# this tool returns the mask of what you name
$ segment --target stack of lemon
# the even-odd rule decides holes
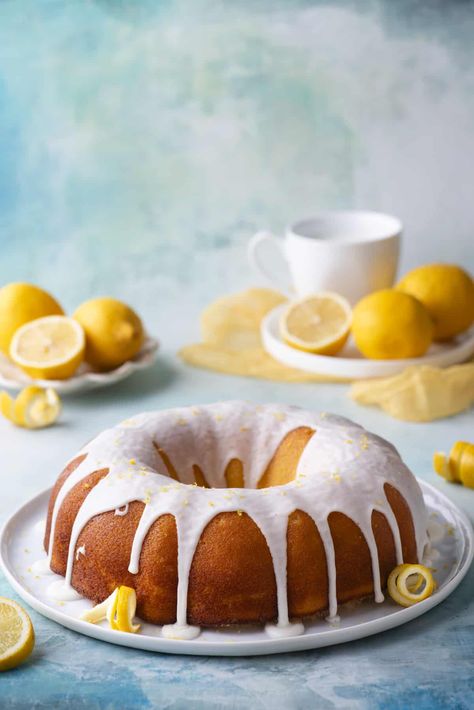
[[[104,371],[114,369],[135,356],[142,346],[144,339],[144,328],[138,315],[127,304],[112,298],[96,298],[81,304],[71,317],[66,316],[60,304],[46,291],[30,283],[12,283],[0,288],[0,350],[22,370],[34,379],[49,380],[64,380],[74,375],[83,361],[95,370]],[[0,412],[17,425],[33,428],[47,425],[55,420],[59,414],[60,402],[55,390],[29,386],[14,401],[6,392],[0,393]]]
[[[84,360],[96,370],[111,370],[135,356],[143,344],[144,332],[140,318],[129,306],[112,298],[96,298],[83,303],[71,317],[66,316],[61,306],[49,293],[34,285],[25,283],[13,283],[0,288],[0,350],[12,359],[21,369],[34,378],[52,380],[70,378]]]
[[[357,303],[353,311],[346,299],[336,293],[324,293],[312,295],[290,304],[283,314],[281,322],[282,337],[293,347],[309,352],[326,355],[335,355],[341,350],[351,331],[358,348],[365,357],[373,359],[391,359],[414,358],[424,355],[433,341],[445,341],[457,336],[469,328],[474,321],[474,284],[470,275],[459,266],[444,264],[435,264],[419,267],[410,272],[392,289],[386,289],[369,294]]]

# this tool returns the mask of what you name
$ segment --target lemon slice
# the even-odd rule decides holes
[[[59,417],[61,410],[61,402],[59,397],[55,391],[51,388],[44,389],[36,386],[28,386],[22,390],[15,400],[5,392],[0,392],[0,410],[3,415],[13,423],[19,426],[31,429],[47,427],[55,422]]]
[[[24,609],[14,601],[0,596],[0,671],[5,671],[14,668],[27,659],[33,649],[35,640],[33,627],[30,618]]]
[[[351,325],[352,317],[351,308],[347,300],[338,294],[329,292],[325,292],[306,297],[290,304],[283,313],[280,324],[282,337],[289,345],[304,351],[327,355],[334,355],[341,349],[347,339]]]
[[[33,378],[44,379],[65,379],[72,376],[84,358],[85,346],[85,336],[82,327],[76,320],[63,316],[48,316],[31,321],[22,326],[15,332],[10,347],[10,357],[18,366]]]
[[[402,606],[407,607],[411,606],[431,596],[437,586],[430,570],[425,566],[418,564],[403,564],[398,566],[390,573],[387,584],[388,591],[393,600]],[[415,580],[410,579],[413,575],[417,575]]]

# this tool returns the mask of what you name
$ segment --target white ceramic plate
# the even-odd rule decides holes
[[[111,371],[103,373],[94,372],[85,364],[81,365],[76,374],[72,377],[65,380],[50,380],[32,379],[13,363],[0,353],[0,385],[10,390],[19,391],[24,387],[32,384],[44,387],[52,387],[61,394],[65,394],[81,392],[114,384],[130,376],[133,372],[151,366],[156,359],[158,347],[158,340],[148,336],[145,341],[142,348],[135,358],[126,362],[119,367]]]
[[[247,628],[203,631],[197,639],[189,641],[170,640],[161,637],[161,628],[144,622],[140,633],[133,634],[111,630],[105,626],[95,625],[79,620],[80,614],[92,604],[84,599],[66,603],[51,601],[46,592],[51,581],[63,579],[53,574],[42,576],[35,575],[31,568],[32,562],[45,557],[42,547],[43,530],[50,490],[45,491],[24,505],[9,518],[0,534],[0,565],[12,587],[34,609],[66,627],[95,638],[117,644],[151,651],[195,655],[236,656],[281,653],[316,648],[363,638],[403,624],[431,609],[445,599],[458,585],[466,573],[472,560],[474,543],[471,525],[463,513],[441,493],[427,483],[419,481],[432,519],[441,535],[435,546],[436,561],[438,589],[431,597],[409,608],[401,608],[388,598],[382,605],[369,601],[341,607],[339,612],[341,620],[339,624],[331,625],[319,618],[305,623],[305,633],[300,636],[282,639],[270,639],[261,628]]]
[[[351,337],[337,356],[322,356],[300,351],[286,344],[280,335],[279,320],[286,305],[282,304],[273,310],[262,320],[261,333],[264,348],[274,358],[285,365],[314,374],[325,375],[347,379],[362,379],[396,375],[411,365],[427,365],[445,367],[466,361],[474,354],[474,328],[446,343],[432,345],[425,356],[411,359],[391,360],[373,360],[364,358],[358,351]]]

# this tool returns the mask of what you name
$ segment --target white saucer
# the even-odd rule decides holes
[[[369,601],[341,607],[339,611],[340,620],[338,624],[330,624],[319,618],[305,623],[304,635],[287,638],[272,639],[260,628],[248,628],[216,630],[204,630],[197,639],[188,641],[171,640],[161,637],[161,628],[143,622],[140,633],[134,634],[110,630],[106,625],[95,625],[79,620],[80,614],[92,604],[84,599],[64,603],[52,601],[45,592],[52,581],[64,579],[53,574],[43,576],[35,575],[30,566],[37,560],[45,558],[42,542],[44,526],[50,490],[46,490],[21,507],[6,523],[0,535],[0,565],[13,588],[29,605],[45,616],[74,631],[108,642],[153,651],[177,654],[227,656],[260,655],[311,649],[359,639],[399,626],[423,614],[444,600],[459,584],[467,572],[473,556],[474,542],[472,528],[466,516],[448,499],[435,488],[419,480],[430,515],[441,534],[441,539],[434,544],[438,557],[435,562],[438,588],[432,596],[410,608],[401,608],[388,598],[382,605]]]
[[[474,328],[446,343],[439,343],[432,345],[425,356],[411,359],[391,360],[372,360],[364,358],[357,350],[351,337],[337,356],[323,356],[300,351],[286,344],[281,337],[279,325],[280,316],[287,305],[283,304],[272,310],[263,320],[261,326],[261,335],[264,348],[275,359],[288,366],[314,374],[351,379],[361,379],[391,376],[399,373],[413,365],[426,365],[444,367],[466,361],[474,354]]]
[[[128,377],[137,371],[151,366],[156,359],[159,344],[157,340],[148,336],[145,341],[142,348],[135,358],[126,362],[119,367],[109,372],[101,373],[92,371],[86,364],[81,365],[76,374],[72,377],[65,380],[44,380],[31,378],[0,352],[0,385],[11,390],[18,391],[28,385],[34,384],[43,387],[53,387],[58,393],[65,394],[81,392],[114,384]]]

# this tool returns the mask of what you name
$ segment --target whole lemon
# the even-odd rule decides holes
[[[0,350],[7,355],[9,354],[10,343],[15,332],[18,328],[26,323],[41,317],[52,315],[63,315],[64,311],[55,299],[46,291],[34,285],[27,283],[12,283],[0,288]]]
[[[415,268],[403,277],[397,285],[397,289],[414,296],[423,303],[431,315],[434,325],[434,339],[441,341],[454,337],[469,328],[474,321],[474,284],[470,275],[460,267],[449,264],[432,264]]]
[[[393,359],[412,358],[422,356],[428,349],[433,339],[433,325],[427,310],[416,298],[397,290],[385,289],[368,295],[358,302],[353,311],[352,333],[358,348],[367,358],[376,359]]]
[[[108,370],[118,367],[126,361],[133,358],[139,351],[144,341],[144,329],[140,318],[129,306],[118,300],[107,297],[102,297],[87,301],[78,307],[73,316],[83,327],[86,338],[85,360],[93,367],[99,370]]]

